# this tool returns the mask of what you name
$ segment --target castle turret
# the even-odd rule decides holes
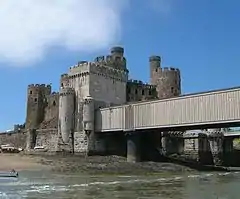
[[[72,136],[74,129],[74,107],[75,99],[74,101],[75,94],[74,90],[71,88],[63,88],[60,90],[59,97],[59,126],[58,130],[59,134],[59,137],[62,143],[63,144],[67,146],[67,149],[64,150],[72,150],[71,141]]]
[[[84,99],[83,112],[83,118],[84,130],[87,131],[94,131],[94,101],[92,97],[88,96]]]
[[[115,57],[123,57],[124,53],[124,48],[119,46],[114,46],[116,47],[112,47],[111,50],[111,55]]]
[[[181,82],[180,71],[179,69],[170,67],[171,68],[164,67],[163,69],[161,66],[161,58],[158,56],[152,56],[149,58],[150,64],[150,72],[151,76],[150,80],[151,84],[156,86],[157,94],[158,92],[158,97],[159,99],[170,98],[175,96],[179,96],[181,93]]]
[[[116,47],[112,47],[111,50],[111,58],[114,63],[114,66],[117,68],[121,69],[126,70],[126,58],[124,56],[124,48],[119,46],[114,46]]]
[[[44,118],[44,109],[46,105],[46,97],[51,94],[51,86],[49,85],[46,86],[45,84],[32,84],[28,86],[27,101],[27,107],[26,124],[25,128],[28,129],[30,128],[35,129],[39,127]]]
[[[157,75],[156,71],[157,72],[161,66],[161,57],[159,56],[152,56],[149,58],[150,66],[150,78],[151,82],[149,82],[153,85],[157,84],[155,83],[157,82],[153,82],[157,80],[156,79],[155,76]]]
[[[65,88],[69,86],[69,79],[68,74],[62,74],[60,80],[60,88]]]

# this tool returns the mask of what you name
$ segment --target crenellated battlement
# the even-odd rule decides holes
[[[159,56],[153,55],[149,57],[149,62],[155,62],[153,61],[157,62],[161,62],[161,57]]]
[[[85,64],[89,62],[87,61],[83,60],[85,61],[79,61],[77,65]]]
[[[59,95],[59,92],[53,92],[49,95],[51,96],[55,96]]]
[[[41,94],[47,95],[51,94],[51,85],[47,84],[48,85],[44,84],[31,84],[29,85],[28,86],[28,95],[33,95],[42,93]]]
[[[28,88],[51,88],[51,85],[47,84],[48,85],[44,84],[32,84],[28,85]]]
[[[149,89],[153,89],[157,87],[154,85],[150,85],[152,84],[145,83],[139,80],[135,80],[131,79],[126,82],[132,86],[140,87]]]
[[[123,48],[118,46],[119,47],[114,47],[111,49],[111,53],[110,55],[102,56],[97,56],[92,62],[90,61],[80,61],[75,65],[69,68],[69,72],[68,75],[71,76],[79,76],[81,74],[85,74],[90,72],[91,68],[101,67],[105,67],[105,69],[114,68],[112,69],[121,70],[128,72],[126,68],[126,59],[127,58],[123,57],[124,50]],[[100,68],[99,71],[102,71],[103,68]],[[65,76],[64,75],[63,73],[63,79]]]
[[[124,48],[120,46],[116,46],[112,47],[110,51],[111,51],[111,54],[119,53],[120,54],[124,54]]]
[[[180,73],[180,70],[178,68],[168,67],[164,67],[162,68],[158,68],[158,71],[156,72],[163,73]]]
[[[105,56],[99,56],[95,58],[94,63],[99,66],[100,65],[112,67],[120,70],[125,70],[126,68],[126,58],[124,57],[115,57],[112,55],[109,55]]]
[[[69,72],[68,77],[72,79],[73,78],[82,77],[86,76],[90,74],[96,74],[100,76],[103,76],[111,78],[116,80],[123,81],[127,81],[128,75],[128,70],[124,70],[120,68],[112,67],[104,62],[100,63],[102,62],[89,62],[74,66],[75,67],[71,67]]]
[[[69,70],[68,76],[77,75],[75,74],[87,72],[89,71],[89,67],[93,64],[90,62],[77,62],[79,63],[75,65],[70,67]]]
[[[65,73],[61,75],[61,78],[67,78],[69,76],[67,75],[69,74]]]
[[[62,88],[59,93],[60,96],[72,95],[76,94],[75,93],[74,89],[69,87],[70,88]]]

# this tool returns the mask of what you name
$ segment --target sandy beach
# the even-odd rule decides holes
[[[12,154],[0,153],[0,171],[5,171],[14,169],[18,171],[21,170],[38,170],[47,169],[50,167],[40,163],[40,158],[38,157],[23,156],[18,154]]]

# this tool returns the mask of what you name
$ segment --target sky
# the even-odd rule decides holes
[[[162,65],[176,67],[181,70],[182,84],[182,93],[190,93],[239,86],[240,61],[239,57],[240,47],[240,26],[239,22],[240,14],[239,10],[240,1],[236,0],[227,1],[223,0],[120,0],[25,0],[18,1],[13,0],[0,0],[0,86],[1,90],[0,113],[0,131],[11,129],[14,124],[21,124],[25,121],[26,109],[27,85],[33,83],[46,84],[51,83],[54,91],[58,91],[60,75],[67,72],[69,67],[82,60],[92,61],[96,56],[108,54],[111,47],[117,45],[124,46],[127,65],[130,72],[130,78],[141,80],[145,82],[149,82],[149,65],[148,58],[152,55],[160,55],[162,59]]]

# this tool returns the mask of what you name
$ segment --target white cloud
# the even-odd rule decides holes
[[[122,11],[126,4],[127,0],[43,0],[0,0],[0,60],[12,63],[21,66],[32,63],[41,59],[45,54],[47,48],[53,46],[61,46],[69,50],[87,51],[96,50],[107,47],[119,38],[121,29],[121,17]]]

